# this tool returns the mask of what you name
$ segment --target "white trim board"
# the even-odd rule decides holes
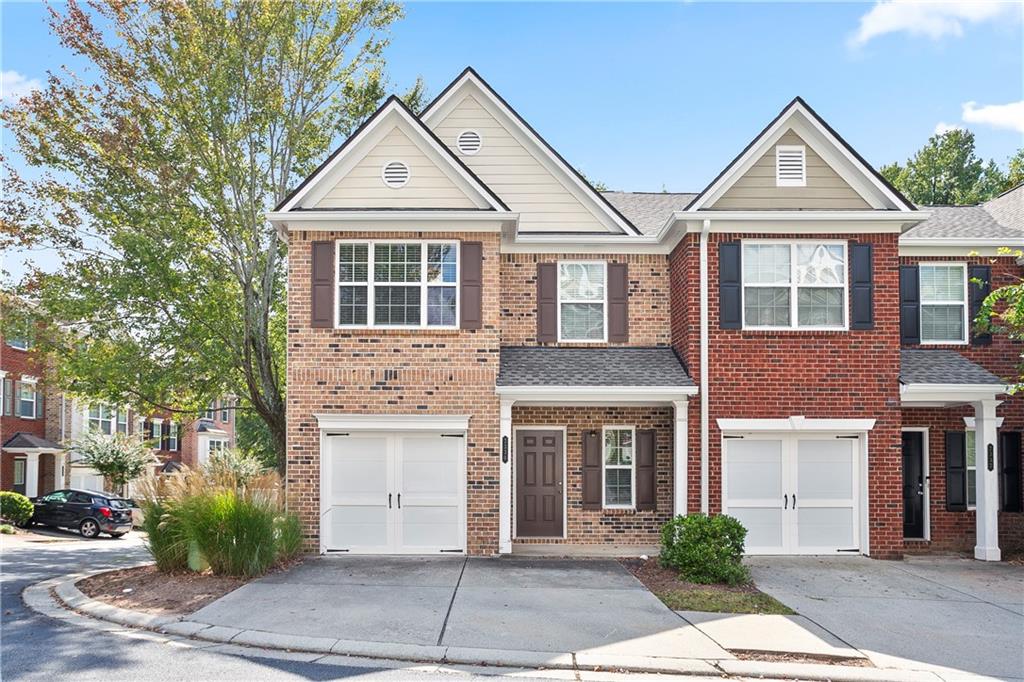
[[[1012,386],[997,384],[900,384],[900,399],[902,404],[911,406],[926,407],[932,406],[941,407],[984,400],[995,400],[998,395],[1008,393]]]
[[[826,419],[808,418],[798,415],[782,419],[716,419],[719,429],[723,432],[849,432],[864,433],[873,429],[876,419]]]
[[[470,419],[469,415],[401,415],[379,414],[314,414],[321,431],[425,431],[468,431]]]

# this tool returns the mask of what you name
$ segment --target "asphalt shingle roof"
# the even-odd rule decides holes
[[[500,369],[497,381],[498,386],[694,386],[693,381],[672,348],[657,347],[595,348],[520,347],[502,347],[500,354]]]
[[[7,449],[20,449],[25,448],[53,450],[64,450],[62,446],[46,439],[29,433],[21,432],[16,432],[6,441],[0,447]]]
[[[991,239],[1024,239],[1024,183],[980,205],[972,206],[923,206],[922,209],[930,212],[931,216],[903,234],[903,239],[955,238],[972,239],[976,238]]]
[[[615,208],[645,235],[655,234],[665,223],[674,211],[685,209],[697,195],[692,193],[618,192],[614,190],[601,193]]]
[[[914,349],[901,351],[900,382],[904,384],[1006,384],[1000,378],[953,350],[930,350]]]

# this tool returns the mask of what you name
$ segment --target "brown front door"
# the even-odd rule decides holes
[[[516,443],[516,483],[517,537],[561,537],[563,533],[563,456],[563,436],[561,431],[518,431]]]

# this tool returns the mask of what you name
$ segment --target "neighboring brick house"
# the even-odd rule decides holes
[[[51,490],[63,480],[66,473],[65,453],[60,441],[51,434],[48,426],[56,396],[45,388],[44,364],[33,350],[29,340],[0,337],[0,489],[16,491],[31,496]]]
[[[700,194],[597,192],[470,68],[417,116],[392,97],[268,216],[289,240],[287,502],[304,520],[310,547],[321,552],[487,554],[546,550],[536,545],[614,545],[631,552],[657,544],[660,525],[677,513],[730,513],[746,524],[750,553],[791,554],[859,553],[891,559],[907,551],[972,547],[977,558],[999,559],[999,531],[1005,546],[1022,543],[1020,459],[1021,399],[1004,395],[1020,351],[1004,339],[971,338],[969,322],[986,287],[999,286],[1024,272],[1011,258],[993,258],[996,246],[1024,247],[1014,193],[981,208],[919,210],[897,192],[798,97],[785,108]]]

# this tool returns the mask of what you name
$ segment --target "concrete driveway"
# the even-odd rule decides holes
[[[879,561],[861,557],[761,557],[748,560],[757,586],[867,655],[879,666],[900,666],[899,660],[918,662],[912,667],[959,671],[1002,678],[1024,678],[1024,567],[954,558],[913,558],[898,562]]]
[[[349,640],[486,649],[716,659],[733,658],[712,640],[663,605],[617,562],[600,560],[497,559],[428,557],[322,557],[308,560],[290,570],[250,583],[195,613],[191,620],[236,628]]]

